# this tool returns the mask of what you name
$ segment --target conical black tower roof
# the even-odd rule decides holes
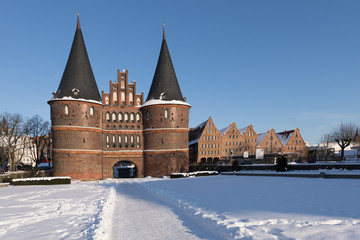
[[[85,44],[80,26],[79,17],[78,13],[77,26],[73,42],[70,53],[62,78],[58,89],[54,95],[54,98],[73,97],[71,98],[82,99],[100,101],[100,95],[98,89],[91,66],[88,56]]]
[[[170,55],[166,41],[165,36],[164,27],[163,30],[163,38],[161,48],[157,65],[151,87],[148,95],[146,101],[154,99],[158,99],[167,101],[176,100],[185,102],[180,89]]]

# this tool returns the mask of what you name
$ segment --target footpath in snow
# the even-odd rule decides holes
[[[116,188],[117,192],[116,203],[116,207],[113,214],[112,235],[113,239],[129,239],[127,240],[145,239],[200,239],[196,234],[204,234],[201,229],[196,229],[194,233],[189,227],[185,226],[181,215],[179,216],[177,211],[164,204],[158,199],[141,186],[141,183],[130,181],[126,181],[119,184]],[[205,233],[207,239],[211,239],[213,237]],[[191,222],[185,221],[187,225]]]

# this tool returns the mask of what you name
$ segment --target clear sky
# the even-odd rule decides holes
[[[46,120],[51,119],[47,101],[52,97],[51,93],[57,90],[69,53],[76,27],[76,14],[79,9],[81,25],[90,60],[99,89],[109,92],[109,80],[116,80],[116,69],[129,69],[129,81],[136,81],[138,93],[142,91],[147,96],[158,59],[162,36],[162,23],[165,22],[167,42],[182,92],[192,106],[190,113],[190,127],[194,127],[211,116],[219,130],[234,121],[240,129],[251,123],[259,134],[273,128],[278,132],[299,128],[304,140],[314,144],[318,142],[321,135],[330,131],[341,122],[353,122],[360,125],[359,95],[360,83],[360,0],[285,0],[211,1],[207,0],[157,1],[92,1],[86,0],[66,1],[2,0],[0,6],[0,112],[22,113],[26,118],[38,114]]]

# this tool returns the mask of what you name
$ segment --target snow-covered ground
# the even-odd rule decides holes
[[[69,185],[39,186],[12,186],[0,189],[0,239],[175,239],[360,239],[360,179],[338,179],[237,176],[212,176],[206,177],[179,179],[158,179],[154,178],[109,180],[93,182],[73,182]]]

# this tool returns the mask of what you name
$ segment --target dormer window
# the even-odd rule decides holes
[[[75,88],[73,89],[72,90],[74,96],[78,96],[80,91],[78,90],[80,89]]]

